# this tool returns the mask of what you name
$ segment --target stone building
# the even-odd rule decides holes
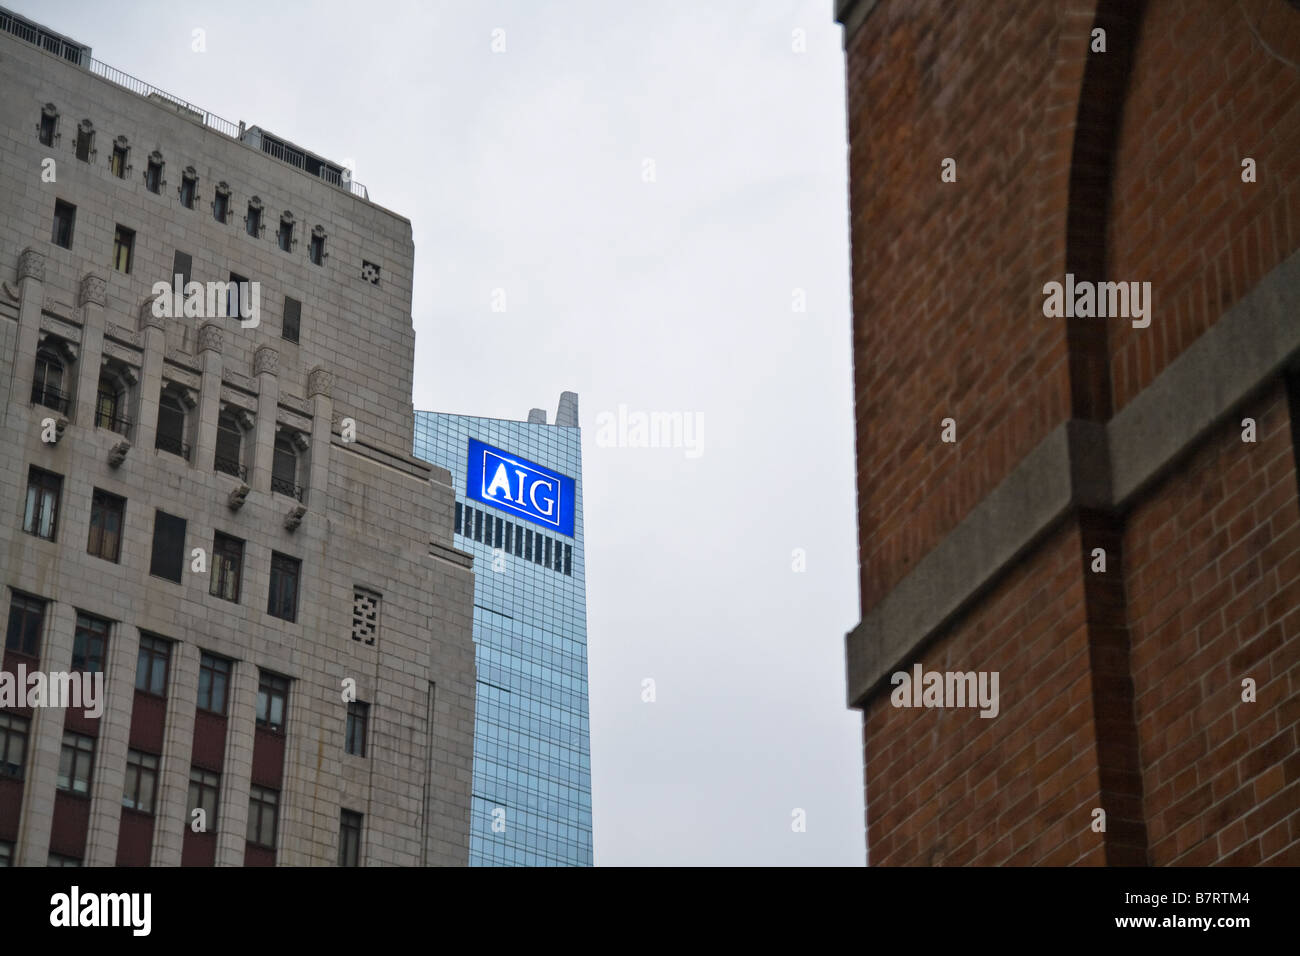
[[[1300,5],[1286,0],[995,0],[837,0],[846,50],[861,621],[847,637],[848,704],[863,711],[868,860],[872,864],[1300,864],[1300,378]],[[895,673],[1000,676],[996,717],[967,706],[896,706]],[[1050,283],[1081,290],[1066,315],[1052,314]]]
[[[475,687],[471,558],[452,544],[454,488],[449,472],[413,458],[412,232],[409,221],[374,204],[346,170],[263,129],[232,124],[95,61],[89,48],[0,10],[0,209],[0,435],[0,582],[8,618],[1,668],[6,675],[100,672],[106,691],[100,707],[54,707],[30,695],[0,710],[0,864],[171,865],[464,865],[468,860]]]

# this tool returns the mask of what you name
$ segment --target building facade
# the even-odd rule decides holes
[[[846,53],[861,621],[847,637],[848,704],[863,711],[868,862],[872,864],[1300,864],[1300,502],[1297,484],[1300,402],[1300,8],[1286,0],[1060,0],[955,4],[934,0],[837,0]],[[999,676],[996,717],[943,697],[943,706],[901,706],[895,674],[923,673]],[[1060,289],[1074,289],[1066,309],[1051,301]]]
[[[261,129],[229,123],[92,60],[89,48],[0,10],[0,130],[5,142],[0,178],[0,367],[5,455],[0,461],[0,584],[7,617],[0,686],[0,865],[464,865],[468,859],[474,692],[471,559],[452,542],[454,493],[449,472],[412,458],[412,239],[410,222],[372,203],[345,170]],[[95,707],[46,706],[53,698],[1,696],[32,673],[103,675],[103,697]]]
[[[477,708],[475,728],[470,865],[587,866],[593,862],[581,449],[576,393],[562,393],[555,424],[548,426],[544,410],[532,409],[527,423],[417,411],[415,455],[450,470],[456,489],[454,524],[456,546],[475,556],[474,630],[477,664]]]

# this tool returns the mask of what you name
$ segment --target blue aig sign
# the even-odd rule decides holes
[[[512,512],[534,523],[542,525],[560,534],[573,537],[576,487],[573,479],[471,438],[469,442],[466,489],[469,498]]]

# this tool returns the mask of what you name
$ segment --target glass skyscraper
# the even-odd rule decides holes
[[[533,410],[525,422],[416,411],[414,455],[450,470],[456,491],[455,544],[474,556],[475,587],[474,634],[477,668],[477,696],[470,846],[470,866],[590,866],[593,858],[580,434],[575,393],[563,393],[555,424],[546,424],[545,411]]]

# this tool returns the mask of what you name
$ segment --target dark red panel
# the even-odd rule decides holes
[[[124,807],[121,811],[121,819],[116,862],[116,866],[149,866],[155,817]]]
[[[16,840],[21,813],[21,808],[23,792],[23,781],[7,778],[0,778],[0,839],[10,843]]]
[[[162,754],[165,721],[166,699],[137,691],[134,696],[130,734],[130,748],[156,754]]]
[[[285,738],[283,734],[276,733],[261,727],[256,727],[251,780],[254,785],[280,790],[283,773]]]
[[[275,851],[246,843],[246,852],[244,865],[250,867],[255,866],[266,867],[275,866]]]
[[[195,765],[219,773],[223,767],[227,724],[226,718],[204,711],[196,711],[191,763]]]
[[[56,792],[51,837],[49,849],[51,853],[80,858],[84,856],[91,802],[88,797],[74,795],[61,790]]]
[[[215,865],[217,842],[217,834],[212,832],[204,833],[196,833],[187,827],[183,842],[181,866],[211,867]]]

